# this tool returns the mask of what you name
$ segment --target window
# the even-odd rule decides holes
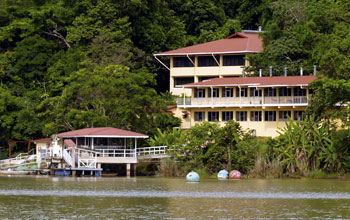
[[[276,111],[265,111],[265,121],[276,121]]]
[[[219,97],[219,88],[213,88],[213,91],[211,91],[211,88],[208,88],[208,97],[211,97],[212,92],[213,93],[213,97]]]
[[[279,88],[279,96],[291,96],[291,88],[287,88],[283,87],[285,88]]]
[[[274,88],[265,88],[264,91],[264,96],[270,97],[275,96],[276,96],[276,89]]]
[[[287,121],[290,119],[287,117],[291,117],[291,111],[279,111],[279,120],[282,121]]]
[[[215,121],[219,121],[219,112],[208,112],[208,121],[212,122]]]
[[[244,55],[230,55],[226,56],[223,56],[223,66],[244,66],[245,64]]]
[[[306,89],[301,89],[300,87],[296,87],[295,89],[294,87],[294,96],[306,96]]]
[[[202,82],[202,81],[214,78],[216,77],[198,77],[198,82]]]
[[[218,65],[213,56],[198,56],[198,67],[216,66],[218,66]],[[216,60],[219,62],[220,62],[220,58],[219,56],[215,56]]]
[[[233,88],[223,88],[222,91],[222,97],[233,97]]]
[[[304,111],[294,111],[294,120],[299,120],[300,121],[304,120]]]
[[[173,67],[194,67],[193,63],[190,61],[188,57],[173,57]],[[194,61],[194,57],[190,57],[192,61]]]
[[[247,121],[247,111],[237,111],[236,114],[236,120],[239,121]]]
[[[174,77],[174,86],[175,88],[182,87],[182,85],[190,83],[193,83],[194,81],[194,77]]]
[[[250,97],[261,97],[262,95],[262,90],[260,90],[256,88],[250,88]]]
[[[237,86],[236,91],[236,97],[241,97],[239,96],[246,97],[247,97],[248,92],[248,88],[243,88],[239,89]]]
[[[195,88],[194,91],[194,97],[197,98],[205,98],[205,89],[199,89]]]
[[[205,112],[195,112],[194,115],[194,120],[197,121],[205,121]]]
[[[262,111],[251,111],[250,114],[250,120],[253,121],[262,121]]]
[[[226,121],[233,120],[233,111],[223,111],[222,114],[222,121]]]

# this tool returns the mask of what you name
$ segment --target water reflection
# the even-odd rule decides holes
[[[66,197],[70,196],[77,197],[119,197],[136,198],[140,197],[149,198],[196,198],[219,199],[298,199],[325,199],[338,200],[342,199],[346,200],[350,200],[350,193],[332,193],[302,192],[304,193],[296,192],[265,192],[267,193],[259,192],[206,192],[202,191],[194,192],[172,191],[157,191],[153,190],[147,191],[134,190],[122,191],[106,191],[66,190],[0,190],[0,195],[7,196],[45,196]]]
[[[328,180],[253,180],[231,181],[203,180],[197,184],[187,184],[184,179],[144,178],[105,178],[29,177],[0,177],[0,219],[151,219],[350,219],[350,181]]]

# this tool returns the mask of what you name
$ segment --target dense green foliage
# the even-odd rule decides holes
[[[350,130],[347,129],[337,130],[335,125],[328,120],[317,120],[314,116],[310,116],[303,121],[294,121],[290,120],[286,127],[280,130],[280,135],[274,139],[270,139],[266,142],[269,147],[259,153],[254,167],[251,171],[252,176],[269,176],[280,177],[285,175],[294,176],[308,176],[315,172],[344,174],[350,172],[350,155],[349,140]]]
[[[350,29],[350,2],[346,1],[318,1],[314,0],[306,1],[289,0],[285,1],[279,0],[270,3],[271,16],[264,27],[264,31],[261,35],[263,39],[264,47],[264,52],[249,56],[251,66],[250,71],[257,73],[258,69],[262,69],[264,75],[269,75],[269,66],[273,66],[273,75],[283,75],[285,66],[288,68],[288,75],[299,75],[301,66],[304,70],[304,75],[311,75],[315,64],[317,67],[317,75],[322,78],[313,82],[311,86],[314,92],[309,112],[321,119],[340,119],[344,125],[349,125],[350,111],[348,105],[341,105],[349,103],[350,84],[350,61],[349,57],[350,41],[350,35],[348,30]]]
[[[175,129],[169,132],[160,132],[153,138],[149,140],[150,145],[154,146],[167,144],[169,147],[168,153],[173,155],[179,163],[176,167],[169,161],[165,161],[162,165],[160,169],[167,173],[170,171],[163,168],[163,166],[170,167],[172,171],[176,168],[178,170],[169,173],[180,174],[184,174],[194,169],[197,170],[201,170],[210,174],[217,172],[224,168],[230,170],[237,169],[247,173],[254,164],[255,155],[258,149],[257,139],[252,136],[250,131],[244,131],[238,122],[232,121],[228,121],[224,127],[219,127],[218,124],[206,122],[195,126],[188,130],[177,130]]]
[[[230,121],[223,127],[218,127],[218,124],[206,122],[195,126],[188,130],[175,130],[164,132],[158,131],[155,137],[149,140],[149,144],[153,146],[164,145],[169,146],[168,153],[174,156],[173,160],[167,159],[161,162],[159,169],[164,176],[184,175],[191,170],[195,170],[209,175],[217,172],[222,169],[232,170],[235,169],[239,170],[243,173],[253,177],[273,177],[278,178],[288,176],[296,177],[301,176],[311,176],[316,173],[331,174],[336,174],[341,175],[350,172],[350,129],[345,129],[337,130],[335,125],[328,120],[320,120],[311,115],[302,121],[296,121],[290,120],[285,127],[279,131],[280,135],[275,138],[263,139],[251,136],[250,131],[243,131],[238,122]]]
[[[152,135],[158,128],[162,130],[178,125],[179,121],[172,116],[165,114],[167,104],[172,102],[168,94],[158,95],[168,87],[167,72],[151,57],[154,53],[221,38],[243,28],[256,28],[262,22],[270,1],[236,0],[224,1],[180,0],[176,1],[156,0],[117,0],[92,0],[70,1],[65,0],[29,1],[0,0],[0,146],[7,146],[6,142],[11,139],[26,140],[50,135],[56,132],[95,126],[113,126],[134,130]]]
[[[50,135],[57,132],[93,126],[112,126],[134,130],[156,136],[152,141],[177,146],[188,156],[182,160],[184,169],[203,168],[212,173],[220,167],[233,168],[248,171],[254,162],[255,153],[269,145],[278,148],[273,157],[260,157],[269,166],[293,173],[302,173],[305,167],[327,171],[348,172],[349,168],[344,165],[350,148],[340,143],[348,143],[349,137],[347,130],[335,131],[327,120],[336,121],[344,128],[349,127],[350,68],[349,56],[350,42],[350,3],[346,1],[288,0],[228,0],[224,1],[204,0],[120,0],[88,0],[72,1],[66,0],[28,1],[0,0],[0,146],[5,146],[9,139],[26,140]],[[256,72],[261,68],[266,76],[269,66],[273,66],[275,75],[282,75],[284,67],[288,67],[289,76],[299,74],[299,68],[303,66],[305,74],[310,74],[317,64],[318,76],[324,77],[312,83],[313,95],[308,113],[318,116],[313,120],[289,125],[279,138],[262,144],[242,131],[235,122],[221,129],[214,124],[195,127],[187,134],[174,129],[169,140],[167,130],[178,125],[179,120],[166,114],[166,106],[173,101],[169,94],[159,94],[166,90],[169,84],[167,71],[152,58],[152,54],[177,48],[222,38],[241,29],[256,29],[260,24],[263,28],[264,52],[247,57],[252,65],[250,71]],[[324,133],[314,134],[314,127],[319,125]],[[305,137],[316,138],[313,142]]]

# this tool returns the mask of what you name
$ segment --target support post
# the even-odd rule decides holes
[[[72,168],[75,168],[76,160],[75,153],[76,155],[75,151],[76,152],[75,146],[72,146]],[[76,170],[72,170],[72,177],[75,177],[76,175]]]
[[[12,146],[12,142],[10,142],[9,145],[9,157],[11,160],[11,154]]]
[[[134,165],[133,163],[134,172],[133,170],[134,173],[135,178],[136,176],[137,166],[136,162]]]
[[[130,173],[131,165],[130,163],[127,163],[126,168],[126,176],[129,177],[130,177]]]
[[[28,147],[27,152],[27,156],[29,156],[30,146],[31,142],[29,140],[28,142],[28,146],[27,149]]]
[[[137,140],[135,137],[134,141],[135,139],[135,149],[134,156],[137,160]]]

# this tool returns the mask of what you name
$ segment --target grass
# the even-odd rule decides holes
[[[337,173],[326,173],[321,170],[313,170],[308,173],[307,177],[317,179],[335,179],[340,177],[341,176]]]

